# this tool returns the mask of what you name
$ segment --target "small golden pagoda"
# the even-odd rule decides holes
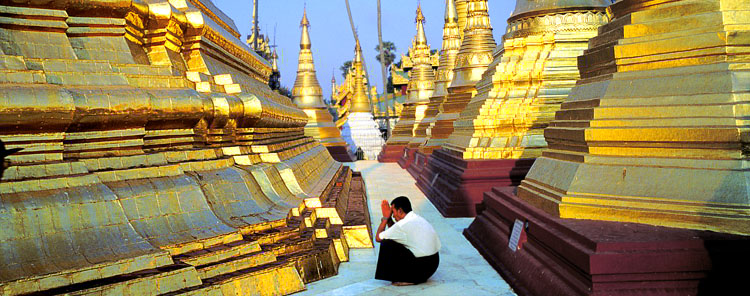
[[[309,28],[310,24],[305,9],[300,25],[302,29],[297,77],[292,92],[293,100],[296,105],[304,110],[309,119],[305,129],[305,134],[314,138],[327,148],[336,161],[346,162],[350,162],[354,160],[347,145],[347,144],[341,136],[340,130],[335,125],[332,117],[322,99],[322,90],[318,82],[316,75],[311,48],[311,41],[309,35]]]
[[[410,53],[410,57],[414,64],[409,76],[408,93],[408,97],[403,109],[389,139],[388,140],[379,161],[384,162],[399,160],[404,153],[404,149],[415,136],[414,132],[417,124],[424,118],[424,113],[430,98],[434,90],[434,72],[431,59],[430,48],[427,42],[424,30],[424,17],[422,13],[421,6],[418,6],[416,13],[416,28],[417,32],[413,42],[414,46]],[[400,162],[403,168],[409,165],[408,163]]]
[[[460,48],[461,42],[458,23],[459,18],[457,12],[455,0],[446,0],[445,21],[443,31],[443,35],[442,48],[440,52],[440,57],[439,66],[436,73],[435,90],[427,106],[424,119],[418,123],[414,134],[424,135],[420,142],[416,143],[417,137],[415,137],[415,141],[410,142],[409,146],[413,147],[418,143],[418,150],[414,152],[414,164],[410,166],[408,171],[417,180],[426,164],[427,156],[431,154],[434,147],[428,148],[424,146],[430,137],[428,131],[430,127],[434,125],[440,106],[444,101],[448,93],[447,89],[453,78],[453,70],[458,52]]]
[[[496,187],[485,193],[480,214],[463,233],[501,274],[513,277],[513,289],[529,295],[559,294],[564,295],[728,295],[746,288],[742,277],[732,276],[750,263],[750,209],[746,125],[750,88],[750,16],[750,0],[709,1],[695,0],[658,1],[644,0],[619,0],[606,9],[612,20],[598,29],[598,35],[589,40],[587,49],[577,58],[580,78],[544,132],[547,145],[519,187]],[[547,10],[552,14],[561,13],[560,5],[583,4],[607,5],[610,1],[519,1],[516,9],[523,11]],[[502,149],[501,156],[515,156],[526,153],[518,149]],[[598,13],[579,20],[575,27],[590,25]],[[521,233],[527,238],[516,245],[510,233]],[[504,55],[511,55],[515,48],[506,44]],[[527,112],[522,104],[508,106]],[[520,22],[524,15],[513,15]],[[535,147],[524,144],[515,147]],[[501,72],[499,65],[494,76]]]
[[[546,145],[543,132],[578,79],[577,57],[588,47],[588,40],[597,35],[597,29],[608,21],[605,10],[610,2],[603,0],[579,1],[564,3],[556,1],[539,2],[517,1],[515,12],[508,20],[508,29],[503,38],[503,45],[495,51],[493,63],[489,67],[476,87],[478,91],[454,123],[454,131],[438,153],[434,153],[430,166],[433,172],[440,176],[422,182],[431,181],[433,191],[430,195],[437,208],[452,215],[473,215],[476,204],[480,203],[484,192],[498,186],[517,186]],[[457,169],[447,164],[459,164]]]
[[[378,124],[374,121],[374,117],[370,109],[369,99],[366,94],[365,77],[363,66],[363,57],[359,41],[357,39],[355,47],[355,56],[353,60],[351,73],[353,78],[352,90],[349,102],[349,109],[346,115],[346,120],[341,128],[345,137],[349,137],[356,147],[361,149],[366,160],[374,160],[380,152],[384,143]]]
[[[355,49],[355,56],[352,63],[353,73],[353,91],[351,99],[351,109],[348,111],[352,113],[357,112],[370,113],[371,111],[365,83],[365,74],[363,68],[363,56],[359,40],[356,40]]]
[[[456,64],[453,71],[454,76],[448,89],[449,94],[441,105],[434,125],[429,130],[430,137],[425,144],[426,149],[435,149],[444,143],[453,131],[453,122],[468,103],[476,92],[475,86],[493,59],[493,55],[496,45],[492,32],[488,11],[487,0],[467,0],[467,26],[463,29],[464,34],[459,52],[456,58]]]

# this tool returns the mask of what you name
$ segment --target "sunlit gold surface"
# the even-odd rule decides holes
[[[449,93],[439,108],[439,112],[436,118],[434,126],[428,129],[429,138],[424,146],[428,150],[440,148],[453,131],[453,122],[457,119],[459,114],[465,107],[476,92],[475,86],[493,59],[493,52],[496,46],[493,36],[488,11],[487,0],[467,0],[467,24],[463,32],[463,38],[453,71],[453,79],[448,89]]]
[[[232,21],[208,1],[59,1],[28,7],[21,3],[0,5],[0,138],[10,147],[24,147],[23,152],[10,157],[11,164],[0,184],[0,295],[12,295],[38,292],[48,295],[50,289],[64,287],[78,294],[110,294],[151,295],[170,293],[203,295],[288,294],[304,289],[304,283],[334,274],[339,257],[331,236],[330,248],[315,248],[310,236],[305,244],[278,243],[286,249],[310,252],[307,257],[276,257],[276,253],[263,253],[258,244],[274,236],[256,234],[271,229],[298,235],[302,232],[285,229],[297,219],[289,212],[307,198],[320,198],[341,168],[318,142],[303,134],[308,115],[267,86],[271,65],[244,46]],[[312,219],[316,225],[331,225],[328,217]],[[242,271],[261,266],[254,273]],[[298,213],[309,218],[310,210]]]
[[[361,149],[364,155],[364,159],[375,159],[380,152],[384,143],[378,125],[374,120],[373,113],[370,112],[370,105],[366,93],[366,77],[363,68],[361,47],[357,41],[355,47],[355,55],[351,69],[347,73],[345,80],[340,86],[335,86],[335,80],[332,80],[334,107],[336,108],[339,117],[335,125],[341,129],[342,138],[347,141],[352,152],[356,153],[357,150]],[[371,93],[377,93],[376,89],[372,86]],[[377,108],[372,112],[378,112]],[[377,100],[374,105],[377,107]]]
[[[460,33],[458,19],[459,19],[455,0],[446,0],[445,20],[443,34],[442,48],[440,52],[440,63],[436,73],[435,84],[435,89],[425,111],[425,115],[421,122],[416,125],[415,134],[424,135],[424,137],[418,144],[421,152],[429,154],[431,151],[424,148],[427,141],[431,136],[431,132],[429,128],[434,125],[440,106],[444,101],[448,93],[447,89],[453,78],[453,70],[458,52],[461,44]],[[411,147],[415,145],[410,143]]]
[[[606,23],[608,19],[605,13],[608,1],[578,1],[576,5],[565,5],[555,8],[553,1],[544,5],[536,1],[533,6],[526,1],[517,1],[516,12],[509,20],[508,31],[505,35],[503,45],[496,50],[494,60],[477,85],[478,94],[472,99],[454,123],[454,131],[443,146],[446,150],[463,159],[514,159],[539,157],[546,145],[543,132],[579,77],[576,58],[588,47],[588,40],[596,35],[598,27]]]
[[[626,0],[611,5],[614,20],[600,29],[600,34],[589,42],[589,49],[578,59],[581,78],[544,135],[550,148],[538,159],[518,190],[519,197],[551,213],[567,218],[621,221],[745,234],[750,234],[750,206],[748,194],[745,124],[747,94],[750,86],[748,57],[750,7],[748,1],[660,1]]]
[[[313,59],[311,48],[311,42],[308,31],[310,24],[305,11],[300,25],[302,29],[300,47],[298,68],[296,81],[292,90],[293,100],[297,106],[303,109],[307,115],[308,121],[305,127],[305,135],[312,137],[321,142],[325,146],[329,147],[338,146],[342,146],[346,148],[347,144],[341,137],[340,131],[335,125],[332,117],[322,100],[322,90],[317,79]]]
[[[351,105],[350,112],[364,112],[368,113],[371,112],[369,101],[367,97],[367,91],[365,87],[364,80],[363,60],[362,51],[359,40],[356,40],[355,51],[355,56],[352,64],[354,76],[353,94],[351,98]]]
[[[399,116],[399,120],[393,130],[391,135],[386,144],[389,145],[405,145],[413,142],[415,147],[424,140],[424,134],[415,135],[416,125],[424,118],[424,114],[435,87],[435,76],[432,68],[430,48],[427,42],[424,30],[424,23],[425,19],[422,13],[421,6],[418,6],[416,14],[416,24],[417,32],[414,38],[413,46],[410,50],[410,55],[414,64],[410,72],[408,87],[408,96],[407,100],[404,104],[404,108]]]

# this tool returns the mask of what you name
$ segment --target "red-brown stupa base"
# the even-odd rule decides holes
[[[417,149],[415,148],[409,148],[408,146],[404,148],[404,152],[401,157],[398,161],[399,166],[403,169],[408,169],[412,165],[414,158],[414,154]]]
[[[378,162],[397,162],[403,155],[406,145],[398,145],[386,144],[383,148],[378,156]]]
[[[481,203],[483,194],[497,186],[517,186],[528,172],[535,159],[470,160],[465,160],[450,154],[445,149],[438,149],[433,152],[425,168],[417,180],[417,185],[444,217],[472,217],[476,215],[476,206]]]
[[[513,288],[520,295],[727,295],[723,291],[735,293],[745,289],[747,267],[750,262],[750,237],[722,234],[713,232],[660,227],[641,224],[569,219],[559,219],[529,205],[514,195],[514,187],[494,188],[484,196],[484,208],[464,233],[468,239]],[[515,219],[528,222],[526,233],[527,240],[518,251],[513,252],[507,245]]]
[[[350,150],[345,146],[327,146],[326,148],[331,155],[333,159],[339,162],[352,162],[356,160],[355,156],[351,154]]]
[[[427,164],[429,155],[425,154],[417,148],[415,148],[413,160],[412,164],[406,169],[413,178],[417,181]]]

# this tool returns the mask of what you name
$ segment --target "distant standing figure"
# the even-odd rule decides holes
[[[384,199],[381,204],[382,218],[376,234],[376,241],[381,243],[376,270],[375,279],[391,281],[395,286],[400,286],[423,283],[435,273],[439,264],[439,251],[441,244],[436,232],[430,223],[420,216],[413,212],[408,198],[404,196],[399,196],[392,201],[390,205]]]
[[[358,147],[356,151],[356,159],[359,160],[363,160],[365,159],[364,154],[364,152],[361,147]]]
[[[0,140],[0,180],[2,180],[2,177],[4,172],[9,166],[9,162],[6,161],[6,157],[10,155],[19,151],[23,150],[23,148],[14,148],[6,150],[5,147],[4,143]]]

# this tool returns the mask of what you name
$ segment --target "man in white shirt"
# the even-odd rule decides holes
[[[441,246],[438,236],[433,227],[423,218],[412,211],[409,199],[403,195],[394,199],[390,205],[384,199],[381,205],[383,217],[376,233],[376,241],[381,243],[375,277],[377,279],[391,281],[395,285],[399,286],[422,283],[434,274],[439,264],[439,257],[438,252]]]

